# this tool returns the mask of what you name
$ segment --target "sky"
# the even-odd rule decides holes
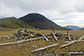
[[[70,25],[74,25],[82,27],[84,27],[84,0],[0,0],[0,18],[9,17],[17,17],[18,18],[30,13],[39,13],[43,15],[57,24],[63,26]]]

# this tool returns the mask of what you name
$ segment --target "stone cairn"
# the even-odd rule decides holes
[[[42,37],[47,41],[49,41],[49,39],[54,39],[55,41],[59,41],[59,39],[65,40],[69,40],[69,41],[73,40],[73,36],[71,34],[67,34],[57,33],[52,32],[48,34],[44,33],[46,34],[41,33],[37,33],[32,31],[25,32],[27,31],[24,29],[19,29],[17,32],[12,34],[13,35],[12,38],[19,40],[28,39],[33,38]],[[9,38],[11,37],[6,36],[0,36],[0,39],[5,38],[11,39]]]
[[[13,38],[16,39],[20,40],[25,38],[27,35],[28,37],[28,35],[25,30],[26,29],[20,29],[15,33],[13,34]]]

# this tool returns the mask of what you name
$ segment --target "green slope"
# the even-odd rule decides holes
[[[25,26],[25,24],[20,20],[14,17],[8,17],[10,18],[6,18],[0,19],[0,27],[7,28],[24,28]],[[32,27],[28,25],[28,28],[34,28]]]

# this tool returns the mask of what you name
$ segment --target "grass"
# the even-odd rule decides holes
[[[42,47],[52,44],[56,43],[55,41],[51,41],[47,42],[45,40],[41,39],[42,40],[38,40],[27,42],[21,43],[23,44],[21,48],[19,48],[17,44],[15,45],[1,46],[0,49],[0,56],[29,56],[34,54],[31,54],[31,51],[36,49]],[[60,40],[58,43],[59,43],[59,45],[55,47],[50,48],[44,51],[44,52],[49,51],[56,51],[56,53],[61,54],[61,53],[69,51],[70,48],[71,51],[84,51],[84,42],[81,42],[71,45],[68,47],[69,49],[65,49],[65,48],[60,49],[60,45],[64,44],[65,41],[64,40]],[[84,30],[73,30],[75,31],[71,31],[69,32],[73,35],[74,39],[78,39],[80,36],[84,35]],[[9,31],[2,31],[1,30],[0,35],[7,35],[13,33],[17,31],[17,29],[15,30],[16,29]],[[34,32],[43,33],[49,33],[53,31],[51,30],[33,30]],[[11,40],[3,39],[5,40],[1,40],[0,43],[5,42],[10,42],[15,41],[17,40],[9,39]],[[60,31],[56,30],[55,32],[67,33],[65,32],[67,31],[62,31],[64,30]],[[76,48],[74,47],[75,45],[79,47]],[[83,49],[82,50],[82,48],[83,48]]]
[[[6,28],[7,31],[0,31],[0,36],[9,35],[14,33],[17,32],[18,29],[10,29],[10,30]]]
[[[11,28],[9,29],[14,28],[12,29],[24,28],[25,27],[25,23],[24,23],[20,20],[14,17],[10,17],[8,18],[0,19],[0,27],[7,28]],[[28,24],[28,28],[32,28],[33,30],[33,27],[29,25]]]

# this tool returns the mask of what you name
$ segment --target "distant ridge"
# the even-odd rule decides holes
[[[84,30],[84,28],[81,28],[81,30]]]
[[[80,27],[76,26],[69,26],[69,29],[73,30],[77,30],[82,29]]]
[[[28,24],[33,27],[43,29],[52,29],[53,28],[57,30],[63,30],[67,29],[56,24],[44,16],[38,13],[31,13],[29,14],[28,14],[20,18],[18,18],[24,22],[25,22],[26,18],[28,23]]]

